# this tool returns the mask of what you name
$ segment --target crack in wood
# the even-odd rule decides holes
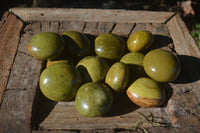
[[[115,22],[110,30],[111,33],[113,31],[117,24]]]
[[[128,38],[130,36],[132,32],[136,25],[136,23],[134,23],[134,24],[129,33],[128,34]]]

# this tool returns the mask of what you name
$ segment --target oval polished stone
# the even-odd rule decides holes
[[[134,52],[135,50],[135,52],[147,49],[151,46],[154,40],[154,37],[152,33],[148,31],[142,30],[143,31],[138,31],[129,36],[128,40],[127,41],[127,46],[129,50],[129,51]]]
[[[170,52],[166,50],[160,49],[155,49],[157,50],[153,50],[146,54],[146,55],[143,62],[145,72],[149,75],[148,76],[155,80],[159,82],[169,82],[173,81],[177,78],[180,73],[181,68],[180,66],[180,62],[178,58]]]
[[[62,34],[62,35],[65,41],[66,45],[66,50],[69,55],[75,57],[83,57],[89,55],[89,54],[91,51],[91,45],[90,41],[87,36],[79,32],[75,31],[68,31]]]
[[[165,98],[165,91],[159,83],[149,78],[142,77],[142,78],[137,79],[136,81],[132,83],[130,87],[128,88],[126,92],[130,100],[136,104],[142,107],[155,107],[159,106],[164,102]]]
[[[143,67],[143,60],[145,56],[143,53],[137,52],[130,52],[132,53],[128,53],[123,56],[120,61],[121,62],[122,62],[128,65],[130,72],[130,81],[131,83],[135,80],[140,77],[145,77],[146,75],[146,74]]]
[[[78,70],[67,63],[59,63],[55,64],[46,68],[42,73],[40,77],[40,88],[43,94],[48,98],[54,101],[68,101],[72,99],[75,95],[77,91],[81,84],[81,78],[80,74]]]
[[[76,67],[80,72],[83,80],[83,83],[88,82],[94,82],[103,81],[109,68],[109,66],[107,62],[103,58],[96,56],[88,56],[79,61]]]
[[[121,62],[117,62],[111,66],[106,75],[105,82],[106,83],[114,90],[120,92],[126,89],[127,85],[129,81],[129,69],[127,65]]]
[[[58,56],[63,51],[65,44],[64,46],[64,41],[62,37],[59,34],[51,32],[43,32],[34,36],[30,41],[28,45],[28,52],[34,57],[38,59],[45,60],[49,60],[54,58]]]
[[[102,33],[104,34],[100,34],[95,40],[95,51],[97,55],[97,56],[112,60],[117,60],[121,58],[121,57],[124,53],[126,49],[126,46],[124,40],[120,37],[116,35],[109,33]]]
[[[78,91],[75,100],[75,106],[78,112],[83,115],[89,117],[93,117],[100,116],[104,114],[109,111],[110,108],[113,102],[113,96],[111,92],[108,87],[104,84],[97,82],[89,82],[91,83],[87,83],[81,86]]]

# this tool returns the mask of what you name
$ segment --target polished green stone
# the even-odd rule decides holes
[[[103,115],[108,112],[111,107],[111,106],[113,102],[113,97],[112,93],[109,89],[109,87],[102,83],[96,82],[89,82],[91,83],[87,83],[81,86],[78,91],[75,100],[75,106],[78,112],[83,115],[89,117],[94,117]]]
[[[34,57],[38,59],[45,60],[49,60],[54,58],[58,56],[63,51],[65,44],[63,39],[59,34],[51,32],[41,32],[43,33],[36,34],[30,41],[28,45],[28,52]]]
[[[48,98],[54,101],[68,101],[75,97],[77,91],[81,84],[81,78],[80,74],[78,70],[67,63],[57,63],[46,68],[42,73],[40,77],[40,88],[43,94]]]

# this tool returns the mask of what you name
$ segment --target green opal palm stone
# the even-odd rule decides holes
[[[38,59],[45,60],[53,59],[54,58],[58,56],[63,51],[65,44],[64,46],[64,41],[62,37],[59,34],[51,32],[43,32],[34,36],[30,41],[28,45],[28,52],[34,57]]]
[[[91,83],[87,83],[81,86],[78,91],[75,100],[75,106],[78,112],[83,115],[89,117],[93,117],[100,116],[104,114],[109,111],[110,108],[113,102],[113,97],[112,93],[106,85],[98,82],[89,82]]]
[[[159,106],[164,102],[165,98],[165,91],[159,83],[149,78],[142,77],[142,78],[137,79],[136,81],[132,83],[130,87],[126,91],[129,98],[132,101],[136,104],[142,107],[155,107]]]
[[[180,64],[180,62],[178,58],[170,52],[166,50],[160,49],[155,49],[157,50],[153,50],[146,54],[146,55],[143,62],[145,72],[149,75],[148,76],[155,80],[159,82],[169,82],[173,81],[177,78],[179,74],[181,69]]]
[[[129,36],[128,40],[127,41],[127,46],[129,50],[129,51],[134,52],[135,50],[135,52],[144,50],[149,48],[152,44],[154,40],[154,37],[152,33],[148,31],[144,30],[140,30],[142,31],[138,31]]]
[[[127,65],[121,62],[117,62],[111,66],[106,75],[105,82],[106,83],[114,90],[118,92],[120,92],[126,89],[127,85],[129,81],[129,69]]]
[[[97,56],[112,60],[116,60],[120,59],[123,54],[124,54],[126,47],[124,40],[122,38],[111,33],[102,33],[104,34],[100,34],[95,40],[95,51],[97,55]]]
[[[54,101],[68,101],[72,99],[75,95],[77,91],[81,84],[81,78],[80,74],[78,70],[67,63],[57,63],[46,68],[42,73],[40,77],[40,88],[43,94],[48,98]]]

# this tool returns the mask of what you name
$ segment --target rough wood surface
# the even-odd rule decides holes
[[[9,76],[10,72],[13,62],[16,52],[18,45],[20,33],[23,27],[23,22],[20,20],[14,15],[10,13],[6,12],[2,19],[1,23],[0,24],[0,106],[3,99],[4,90],[5,90]]]
[[[4,95],[0,109],[0,132],[13,132],[18,131],[27,133],[34,129],[32,132],[37,133],[45,132],[66,133],[75,133],[112,132],[125,133],[135,132],[140,133],[147,132],[169,132],[176,133],[199,132],[200,128],[200,73],[200,54],[199,50],[179,15],[173,16],[173,13],[130,11],[120,10],[64,9],[37,9],[10,9],[21,18],[28,22],[22,33],[23,22],[14,15],[7,12],[0,22],[0,38],[5,37],[2,41],[6,43],[0,46],[0,55],[9,60],[3,60],[0,57],[0,70],[6,70],[7,78],[4,83],[4,87],[0,86],[6,93],[0,92],[0,96]],[[68,102],[53,102],[44,97],[38,87],[38,82],[42,67],[42,62],[31,57],[27,51],[27,46],[30,39],[36,34],[45,31],[53,31],[61,34],[70,30],[79,31],[88,35],[93,42],[97,35],[106,32],[111,32],[123,36],[125,40],[131,34],[139,30],[150,30],[154,35],[155,41],[151,49],[162,48],[169,50],[174,53],[180,58],[182,66],[182,71],[178,79],[172,83],[164,85],[167,92],[167,99],[161,108],[141,108],[135,105],[129,100],[125,94],[118,95],[114,94],[114,102],[111,110],[104,117],[88,118],[80,115],[76,110],[74,105],[74,101]],[[12,49],[10,42],[10,37],[16,43],[12,43]],[[99,11],[99,16],[96,17],[97,11]],[[9,57],[5,50],[9,51]],[[3,67],[6,63],[9,67]],[[155,16],[150,20],[151,15]]]
[[[38,85],[40,70],[42,68],[41,61],[39,61],[24,53],[18,51],[12,68],[7,87],[5,91],[4,98],[1,106],[0,115],[0,131],[4,133],[10,133],[18,131],[27,133],[31,131],[31,121],[32,111],[33,101],[35,96],[35,92]]]
[[[111,32],[114,34],[126,37],[128,37],[130,34],[135,25],[135,23],[117,23],[113,31]]]
[[[170,115],[171,122],[173,126],[183,128],[182,130],[185,132],[191,130],[189,129],[194,130],[195,133],[199,129],[200,121],[200,103],[199,98],[200,100],[200,69],[199,71],[200,63],[200,52],[198,48],[185,25],[181,19],[179,15],[177,15],[171,19],[167,24],[169,29],[170,34],[174,42],[174,52],[176,52],[177,53],[180,60],[181,61],[182,69],[181,73],[178,79],[172,84],[169,84],[172,86],[173,90],[173,95],[169,101],[169,105],[167,107],[166,112],[167,110],[169,117]],[[187,127],[186,130],[184,130],[184,127]]]
[[[149,23],[164,23],[174,15],[174,13],[168,12],[155,12],[151,11],[147,12],[143,11],[134,11],[134,12],[130,10],[116,10],[96,9],[70,9],[42,8],[32,8],[34,9],[28,8],[13,8],[9,10],[21,18],[26,21],[55,21],[59,20],[60,21],[73,20],[91,22],[133,22],[142,23],[140,22]]]

